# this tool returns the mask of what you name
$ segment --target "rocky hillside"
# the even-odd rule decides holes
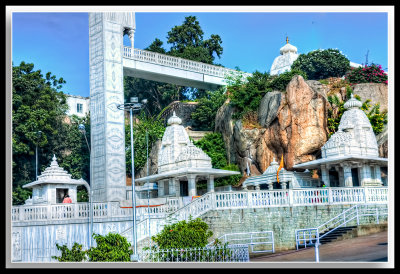
[[[328,139],[327,119],[328,109],[331,107],[327,99],[327,95],[333,95],[328,86],[316,81],[306,81],[300,76],[294,76],[286,88],[286,92],[273,91],[266,94],[261,101],[258,111],[258,127],[247,127],[242,120],[232,120],[234,109],[230,106],[228,101],[220,108],[216,116],[215,131],[222,134],[226,144],[228,160],[238,164],[242,172],[246,170],[246,165],[250,167],[251,175],[262,174],[274,157],[278,161],[283,154],[285,167],[288,171],[296,164],[317,159],[321,148]],[[380,102],[382,110],[387,109],[387,86],[383,84],[360,84],[355,86],[354,93],[360,96],[362,100],[371,99],[372,104]],[[381,157],[387,156],[387,129],[380,134],[378,141],[380,148]],[[346,92],[343,88],[335,92],[341,100],[345,97]]]

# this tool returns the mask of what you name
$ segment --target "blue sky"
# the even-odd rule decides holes
[[[211,34],[217,34],[221,36],[224,51],[220,59],[216,57],[215,62],[230,68],[238,67],[245,72],[269,71],[273,61],[279,54],[279,50],[285,43],[286,35],[290,43],[298,48],[298,53],[305,53],[317,49],[337,48],[354,63],[365,63],[367,51],[369,63],[373,62],[381,65],[386,71],[388,66],[388,16],[386,12],[136,12],[135,48],[145,49],[157,38],[163,41],[166,49],[170,46],[166,41],[167,32],[177,25],[181,25],[187,15],[196,16],[204,33],[203,39],[209,39]],[[88,12],[13,12],[12,17],[12,60],[14,65],[19,65],[21,61],[32,63],[44,74],[49,71],[58,77],[63,77],[67,82],[62,89],[65,93],[84,96],[89,96]]]

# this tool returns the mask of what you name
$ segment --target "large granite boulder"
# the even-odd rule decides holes
[[[309,86],[301,76],[295,76],[287,86],[286,92],[271,92],[266,94],[262,100],[259,108],[258,117],[261,128],[245,129],[240,120],[234,122],[231,117],[233,111],[228,105],[224,105],[218,112],[216,119],[216,131],[221,132],[225,141],[230,146],[230,154],[234,153],[234,157],[242,172],[246,171],[248,166],[252,175],[262,174],[266,169],[273,158],[279,159],[284,155],[285,168],[290,170],[294,164],[316,159],[316,155],[327,140],[328,134],[326,120],[328,104],[323,90],[314,89]]]
[[[263,127],[269,127],[272,121],[276,118],[278,109],[280,105],[282,93],[279,91],[271,91],[273,92],[268,92],[262,99],[260,103],[258,115],[259,124]]]
[[[363,102],[364,101],[370,98],[372,106],[373,105],[377,104],[375,103],[380,103],[380,110],[383,111],[388,109],[388,87],[386,84],[378,83],[361,83],[356,85],[353,89],[353,93],[360,96]]]

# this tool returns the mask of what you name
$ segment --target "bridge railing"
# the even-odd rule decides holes
[[[166,66],[185,70],[202,73],[209,75],[220,77],[225,77],[228,75],[236,75],[242,73],[235,70],[231,69],[199,62],[172,56],[144,50],[140,49],[133,49],[133,51],[131,47],[123,47],[123,57],[130,59],[151,63]],[[242,72],[244,77],[252,76],[251,74]]]

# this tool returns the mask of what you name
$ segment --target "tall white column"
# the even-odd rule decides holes
[[[196,184],[195,179],[196,179],[196,175],[190,174],[191,175],[187,175],[188,181],[188,195],[191,196],[197,196],[196,188]]]
[[[207,192],[214,192],[214,175],[209,175],[209,177],[207,181]]]
[[[99,13],[95,13],[89,13],[89,55],[90,99],[91,131],[91,179],[92,177],[93,202],[120,201],[126,198],[125,128],[124,119],[124,111],[118,109],[117,105],[124,103],[123,77],[123,32],[122,19],[130,13],[117,13],[109,12]]]

